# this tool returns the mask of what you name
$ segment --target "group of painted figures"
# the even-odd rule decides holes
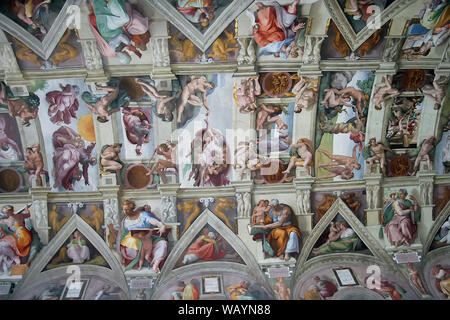
[[[96,161],[93,157],[94,143],[86,147],[82,136],[69,127],[80,106],[80,96],[91,113],[97,116],[97,122],[105,123],[113,113],[121,112],[128,142],[135,145],[136,156],[143,156],[141,149],[151,140],[152,114],[145,108],[129,106],[131,99],[124,84],[120,81],[112,81],[107,85],[95,85],[96,94],[86,91],[82,93],[77,85],[60,84],[60,89],[46,93],[50,122],[62,127],[53,136],[54,187],[72,191],[74,182],[83,179],[86,185],[90,184],[87,172],[89,166],[96,165]],[[317,147],[317,143],[305,138],[292,143],[288,125],[283,115],[286,111],[283,106],[259,103],[256,98],[262,95],[262,88],[259,77],[240,80],[240,84],[235,86],[233,96],[241,113],[256,113],[256,129],[259,135],[257,141],[243,142],[236,147],[234,166],[239,177],[245,169],[262,170],[272,164],[272,160],[265,156],[266,152],[290,150],[291,157],[279,174],[286,178],[295,166],[303,166],[311,177],[315,161],[314,149],[331,160],[327,163],[316,164],[319,169],[328,173],[317,178],[321,179],[338,177],[345,180],[352,179],[361,166],[357,161],[358,155],[355,148],[352,156],[337,154]],[[356,86],[330,86],[321,94],[318,80],[305,77],[291,76],[291,80],[298,80],[290,91],[295,97],[294,113],[299,113],[316,105],[321,95],[318,127],[322,133],[350,133],[350,139],[362,148],[364,143],[369,95],[366,91]],[[148,19],[142,16],[135,7],[124,0],[108,1],[89,1],[88,5],[90,10],[89,21],[101,53],[108,57],[117,57],[123,63],[130,63],[132,54],[139,56],[149,43]],[[256,2],[257,12],[246,11],[253,23],[255,40],[261,48],[260,55],[271,54],[283,57],[298,54],[297,36],[299,30],[305,28],[305,23],[298,20],[298,6],[301,0],[297,0],[283,7],[276,1],[266,3]],[[214,83],[208,80],[206,76],[191,76],[183,88],[169,94],[159,92],[153,82],[136,79],[134,84],[155,104],[155,115],[165,121],[173,121],[175,112],[177,124],[181,126],[186,123],[186,110],[195,107],[205,107],[207,118],[212,112],[207,100],[207,94],[214,89]],[[206,129],[198,133],[192,142],[191,159],[200,151],[199,161],[192,165],[188,180],[193,180],[195,186],[211,185],[218,186],[228,184],[229,166],[222,164],[227,156],[227,148],[222,134],[211,126],[206,118]],[[42,101],[33,93],[26,97],[16,97],[6,85],[2,84],[0,94],[0,107],[8,109],[10,116],[22,118],[23,125],[29,126],[31,120],[36,118]],[[186,1],[178,0],[175,7],[190,21],[205,28],[214,20],[215,1]],[[169,142],[158,145],[149,162],[148,176],[158,175],[163,182],[167,181],[165,172],[169,169],[176,169],[176,144]],[[120,160],[122,144],[118,143],[100,147],[100,174],[114,173],[127,165]],[[392,149],[371,138],[362,153],[370,166],[378,161],[383,174],[387,176],[385,151],[392,154]],[[381,84],[375,85],[372,100],[376,109],[380,109],[385,102],[400,95],[401,91],[392,85],[392,77],[386,76]],[[437,24],[447,16],[448,6],[445,1],[432,1],[425,9],[422,24],[427,20],[429,26]],[[435,109],[441,108],[448,77],[436,77],[431,87],[422,89],[423,94],[433,100]],[[34,146],[27,149],[29,160],[24,167],[29,174],[36,176],[38,186],[42,184],[41,173],[46,173],[38,156],[39,149]],[[412,175],[418,171],[420,160],[425,159],[430,163],[430,153],[437,142],[430,137],[423,141],[416,152]],[[345,12],[356,20],[370,18],[364,14],[372,1],[346,1]],[[410,133],[402,121],[407,115],[403,113],[398,115],[399,121],[389,122],[388,135],[404,140]],[[15,142],[4,135],[0,157],[15,157],[21,153]],[[354,117],[345,123],[334,123],[334,116],[347,111],[349,107],[354,111]],[[32,21],[30,25],[37,29],[41,24]],[[26,23],[26,15],[21,18]],[[42,2],[44,8],[49,5]]]
[[[306,138],[300,139],[295,143],[287,144],[281,135],[288,127],[281,117],[282,109],[276,106],[257,104],[256,96],[262,93],[258,77],[240,81],[240,86],[234,90],[234,96],[241,113],[250,113],[257,112],[256,127],[259,134],[258,143],[248,142],[241,142],[235,150],[235,170],[240,177],[245,169],[256,170],[260,169],[272,161],[262,151],[278,146],[280,151],[290,149],[292,156],[282,174],[288,175],[293,167],[303,166],[311,177],[314,163],[314,149],[313,142]],[[75,85],[60,85],[61,90],[50,91],[46,94],[49,120],[61,128],[53,133],[55,188],[62,187],[67,190],[72,190],[73,182],[83,178],[88,185],[87,166],[97,164],[91,155],[95,142],[86,147],[82,137],[68,126],[76,116],[79,105],[79,88]],[[111,114],[121,111],[128,141],[136,146],[136,155],[142,155],[141,149],[143,145],[149,142],[152,128],[150,110],[140,107],[128,107],[130,99],[120,80],[108,86],[95,85],[97,89],[106,92],[105,96],[97,97],[88,91],[83,92],[81,97],[90,111],[98,116],[98,122],[106,122]],[[206,129],[198,133],[191,146],[191,160],[199,159],[192,169],[189,179],[194,179],[196,186],[208,184],[221,185],[227,184],[226,175],[230,169],[226,164],[226,145],[220,132],[210,127],[209,121],[205,119]],[[171,120],[172,110],[167,106],[171,100],[178,101],[177,122],[181,122],[186,105],[206,108],[208,117],[210,110],[207,100],[207,91],[215,87],[205,76],[191,76],[189,81],[182,90],[172,96],[160,94],[153,85],[142,80],[135,80],[135,84],[156,103],[156,114],[166,120]],[[326,89],[322,104],[327,109],[345,106],[354,108],[356,123],[361,123],[367,108],[367,97],[363,92],[352,87],[348,87],[342,90]],[[8,108],[11,116],[22,117],[24,125],[29,125],[29,121],[37,116],[40,98],[33,94],[26,98],[14,97],[8,87],[2,84],[1,98],[0,102]],[[317,150],[332,161],[318,166],[331,174],[318,177],[329,178],[338,176],[346,180],[352,179],[354,175],[353,170],[359,170],[361,166],[358,162],[356,144],[352,156],[337,155],[321,148]],[[149,162],[153,162],[147,175],[157,174],[163,182],[167,181],[165,171],[170,168],[177,169],[176,163],[175,144],[169,141],[158,146]],[[310,79],[301,77],[292,90],[297,94],[294,112],[300,113],[304,108],[311,108],[317,101],[317,88]],[[102,173],[114,172],[123,168],[124,164],[120,159],[121,144],[102,146],[100,158]],[[378,161],[383,174],[387,176],[385,152],[393,152],[390,148],[371,138],[362,153],[370,166]],[[36,175],[38,185],[42,185],[41,173],[45,173],[39,151],[39,146],[33,146],[27,149],[28,156],[24,167],[30,175]],[[431,169],[430,153],[434,150],[436,143],[435,137],[428,137],[419,145],[414,155],[415,161],[412,176],[418,171],[421,160],[426,160]],[[381,108],[382,102],[398,95],[399,91],[393,88],[386,77],[383,86],[375,86],[373,98],[376,107]],[[4,133],[2,140],[2,158],[5,158],[9,149],[9,160],[14,160],[21,153],[16,143]],[[435,90],[423,89],[424,93],[431,96],[435,102],[435,107],[439,107],[443,96],[443,79],[435,80]],[[361,149],[364,138],[363,128],[357,126],[349,139],[359,143]],[[273,142],[274,137],[266,132],[273,128],[280,134],[279,141]],[[349,131],[332,129],[334,134]],[[352,98],[356,105],[349,104]]]

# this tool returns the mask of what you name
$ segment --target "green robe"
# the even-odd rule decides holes
[[[380,228],[379,233],[379,239],[383,239],[384,236],[383,231],[384,227],[392,220],[395,214],[392,205],[396,201],[391,201],[385,208],[382,214],[383,220],[383,222]],[[409,208],[413,207],[413,203],[409,200],[405,200],[403,201],[399,199],[397,201],[404,206],[408,207]],[[410,217],[412,222],[415,224],[420,220],[420,210],[418,210],[418,211],[414,213],[414,218]]]
[[[92,2],[94,9],[94,13],[96,18],[97,28],[100,34],[103,38],[108,39],[113,38],[123,33],[122,27],[126,25],[130,20],[125,5],[125,0],[111,0],[107,2],[103,0],[97,0]]]
[[[335,241],[328,244],[324,244],[318,248],[318,254],[336,253],[341,252],[353,252],[357,249],[356,248],[359,243],[359,239],[357,235],[355,233],[353,236]]]

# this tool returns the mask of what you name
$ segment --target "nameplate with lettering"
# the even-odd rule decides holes
[[[0,295],[4,295],[9,294],[11,287],[11,283],[9,282],[4,282],[0,283]]]
[[[152,279],[148,279],[144,278],[140,279],[139,278],[135,278],[130,281],[130,288],[135,289],[142,289],[151,288],[152,286]]]
[[[407,252],[405,253],[395,253],[394,258],[394,260],[399,264],[410,263],[415,263],[420,262],[421,258],[418,254],[417,252]]]
[[[285,278],[290,276],[289,268],[287,267],[280,267],[276,268],[268,268],[269,276],[269,278]]]

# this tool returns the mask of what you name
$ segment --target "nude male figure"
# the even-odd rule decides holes
[[[356,107],[360,115],[363,115],[363,111],[361,107],[362,103],[365,109],[366,107],[367,109],[367,99],[366,94],[362,91],[355,89],[357,88],[351,87],[347,87],[343,89],[338,91],[338,94],[340,94],[344,96],[349,96],[351,97],[357,102]]]
[[[318,179],[322,179],[333,178],[339,176],[343,179],[345,180],[349,180],[353,178],[354,177],[354,173],[350,170],[345,167],[338,166],[332,165],[327,165],[321,164],[323,165],[319,165],[319,168],[322,168],[332,173],[331,175],[327,175],[318,177]]]
[[[413,169],[413,173],[410,175],[415,175],[419,169],[420,163],[422,159],[426,159],[427,163],[429,169],[431,169],[431,160],[429,155],[430,151],[434,148],[436,143],[436,139],[433,135],[428,138],[424,139],[419,152],[415,161],[415,163]]]
[[[287,285],[283,280],[284,279],[280,277],[280,278],[276,279],[279,280],[275,283],[274,287],[274,291],[280,298],[280,300],[290,300],[290,296],[291,292],[289,287]]]
[[[427,294],[427,292],[420,277],[420,275],[419,271],[415,269],[413,263],[409,262],[408,264],[407,262],[408,269],[408,273],[410,278],[413,283],[422,293],[423,294]]]
[[[187,104],[194,106],[203,107],[207,110],[206,116],[208,116],[210,111],[207,101],[207,90],[210,90],[214,88],[214,84],[207,81],[206,76],[191,76],[191,80],[183,89],[181,95],[181,102],[178,107],[178,112],[177,123],[181,123],[182,114]],[[202,93],[202,99],[196,96],[196,93]]]
[[[245,114],[254,112],[257,108],[256,104],[256,97],[262,93],[260,84],[259,83],[259,75],[258,77],[246,79],[241,81],[241,86],[236,89],[236,98],[238,103],[241,107],[240,112]]]
[[[297,162],[303,161],[303,166],[311,177],[311,168],[313,164],[313,153],[308,149],[307,145],[303,142],[300,141],[295,144],[293,144],[289,147],[290,149],[295,148],[297,149],[297,155],[300,157],[291,157],[290,161],[286,170],[281,173],[288,174],[293,167],[294,167]]]
[[[90,111],[97,115],[100,122],[108,122],[107,117],[111,115],[116,112],[120,111],[120,108],[115,108],[111,110],[107,110],[112,103],[118,96],[119,92],[119,83],[116,87],[106,86],[101,86],[96,83],[96,89],[106,91],[109,93],[107,95],[100,98],[94,105],[90,103],[85,102]]]
[[[135,234],[134,237],[138,238],[142,243],[141,253],[139,258],[138,269],[139,270],[141,270],[145,259],[150,265],[151,263],[151,258],[153,245],[152,242],[152,231],[140,231]]]
[[[435,103],[434,105],[434,109],[437,110],[439,109],[443,100],[447,88],[448,80],[446,77],[440,77],[440,78],[433,81],[433,88],[427,89],[422,89],[423,94],[428,97],[432,98]]]
[[[270,207],[266,202],[265,200],[260,200],[258,204],[254,209],[252,214],[252,218],[251,225],[260,225],[264,224],[264,220],[266,213],[270,212]]]
[[[387,76],[383,77],[383,84],[381,85],[375,85],[373,99],[375,107],[375,109],[380,110],[381,110],[382,106],[381,107],[382,102],[398,96],[401,92],[397,89],[392,87],[391,82],[392,84],[392,76]]]
[[[149,176],[152,175],[154,171],[157,171],[158,175],[162,179],[163,183],[167,183],[166,175],[165,177],[164,173],[164,169],[165,170],[169,168],[175,168],[176,170],[176,165],[173,158],[174,156],[174,151],[176,146],[173,142],[168,141],[159,145],[156,149],[150,161],[151,161],[156,154],[163,156],[166,159],[158,158],[150,171],[145,175]]]
[[[340,106],[355,107],[354,105],[350,104],[351,98],[347,96],[343,96],[341,95],[339,90],[334,88],[324,89],[325,94],[324,99],[320,104],[327,107],[328,108],[334,108]]]
[[[235,162],[234,167],[239,177],[241,177],[245,169],[248,168],[251,170],[257,170],[261,168],[267,161],[264,157],[258,154],[256,142],[253,139],[249,142],[240,142],[237,147],[235,151]]]
[[[320,104],[329,108],[334,108],[338,106],[343,106],[354,107],[354,105],[349,103],[352,99],[348,96],[344,96],[340,94],[340,90],[339,90],[335,88],[329,88],[324,90],[325,94],[324,99]]]
[[[369,144],[368,149],[374,153],[375,155],[366,159],[368,160],[370,165],[373,165],[375,161],[379,161],[381,169],[383,174],[386,175],[386,161],[385,152],[388,151],[392,151],[391,149],[385,146],[381,142],[377,143],[375,138],[373,138],[369,140]]]
[[[282,120],[280,115],[275,113],[278,113],[280,109],[278,108],[280,107],[272,107],[261,103],[260,107],[261,107],[258,113],[256,121],[256,129],[259,130],[260,136],[261,137],[262,136],[265,125],[268,124],[276,123],[277,125],[277,130],[280,132],[289,128],[288,127]]]
[[[317,151],[326,155],[333,162],[326,164],[327,166],[338,165],[344,165],[346,169],[350,170],[357,169],[355,170],[360,170],[361,166],[358,162],[356,154],[356,152],[358,145],[354,145],[352,157],[341,155],[334,155],[327,151],[328,150],[318,149]]]
[[[156,112],[160,115],[163,115],[166,121],[171,121],[173,117],[171,110],[165,105],[169,102],[180,97],[181,93],[181,91],[179,91],[176,95],[172,96],[160,95],[156,89],[152,86],[140,80],[135,81],[141,85],[142,90],[149,96],[156,100],[157,100],[156,108]]]
[[[123,165],[118,162],[120,153],[121,151],[122,144],[113,144],[115,145],[110,145],[104,149],[101,155],[101,164],[103,167],[103,171],[108,172],[114,172],[114,171],[122,169]]]
[[[309,108],[313,106],[316,102],[317,96],[317,89],[309,86],[312,81],[304,77],[301,77],[300,81],[293,87],[292,92],[296,97],[296,103],[295,107],[294,112],[299,113],[301,112],[303,108]]]
[[[37,185],[39,186],[43,186],[41,175],[44,165],[43,157],[40,151],[40,144],[36,144],[26,149],[27,153],[27,155],[25,159],[25,164],[24,162],[23,167],[30,175],[34,170],[34,174],[36,177]]]

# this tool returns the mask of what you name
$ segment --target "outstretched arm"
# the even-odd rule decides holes
[[[352,157],[355,161],[356,162],[357,160],[356,151],[358,147],[358,145],[355,145],[353,149]]]
[[[339,175],[335,174],[332,174],[334,175],[329,175],[319,176],[318,179],[324,179],[333,178]]]
[[[204,106],[208,111],[208,112],[210,111],[207,101],[207,93],[205,89],[202,93],[203,100],[203,104]]]
[[[382,145],[384,150],[387,151],[394,152],[391,148],[387,147],[383,144],[380,145]]]
[[[85,103],[89,110],[95,114],[97,114],[96,108],[91,104],[87,102],[85,102]]]
[[[30,213],[29,207],[32,205],[27,205],[25,209],[25,212],[23,213],[14,215],[14,218],[17,220],[22,221],[28,218],[30,218],[31,214]]]
[[[148,95],[151,97],[155,99],[159,98],[163,98],[156,89],[152,86],[146,83],[141,80],[137,80],[136,82],[141,85],[142,90]]]
[[[107,86],[103,86],[96,84],[95,85],[97,89],[109,92],[111,92],[115,90],[117,89],[115,87]]]
[[[109,109],[108,114],[109,116],[115,113],[120,111],[120,108],[114,108],[110,110]]]
[[[11,139],[8,136],[7,138],[8,144],[12,145],[15,150],[20,154],[21,154],[21,152],[18,146],[15,141]]]
[[[271,113],[273,112],[273,109],[262,103],[261,102],[260,107],[265,111]]]
[[[283,211],[281,218],[276,222],[264,225],[263,229],[269,229],[281,227],[284,224],[288,217],[288,213],[287,213],[284,208]]]

